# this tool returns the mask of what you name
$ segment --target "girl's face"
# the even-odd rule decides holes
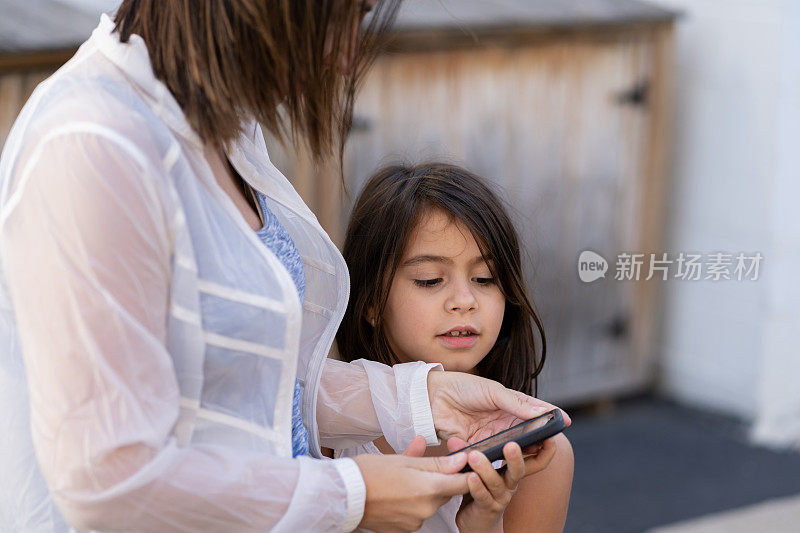
[[[431,209],[423,217],[412,233],[391,286],[388,301],[382,319],[389,344],[401,362],[421,361],[442,363],[446,371],[473,372],[479,361],[486,356],[496,342],[504,316],[505,299],[482,257],[476,242],[465,225],[439,209]]]

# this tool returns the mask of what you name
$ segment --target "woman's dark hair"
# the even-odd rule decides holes
[[[375,7],[368,26],[353,42],[353,31],[364,13],[364,3],[357,0],[123,0],[116,15],[116,26],[122,41],[127,43],[132,33],[141,36],[147,45],[155,76],[165,83],[180,105],[189,122],[203,140],[221,146],[241,133],[243,114],[252,116],[279,138],[306,141],[316,159],[331,154],[337,138],[340,157],[352,122],[353,102],[358,83],[377,54],[378,46],[393,21],[401,0],[382,0]],[[336,67],[341,53],[354,57],[355,68],[344,74]]]
[[[412,233],[423,216],[432,209],[440,209],[464,224],[475,240],[506,300],[504,319],[496,343],[477,368],[480,375],[527,394],[538,393],[537,378],[545,361],[546,341],[541,319],[527,293],[522,271],[519,239],[503,204],[479,177],[457,166],[439,163],[429,163],[416,166],[390,166],[379,171],[368,180],[355,204],[347,230],[343,252],[351,277],[351,297],[336,339],[339,356],[346,361],[367,358],[391,365],[398,362],[384,333],[382,319],[392,282]],[[533,329],[534,324],[541,340],[540,357],[537,358],[537,342]],[[377,318],[374,327],[366,320],[367,315]]]

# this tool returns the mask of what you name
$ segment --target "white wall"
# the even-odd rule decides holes
[[[800,329],[800,208],[800,58],[800,2],[769,0],[661,0],[657,3],[684,11],[677,30],[675,135],[667,252],[760,252],[764,257],[759,281],[669,281],[665,287],[665,307],[660,352],[660,388],[666,393],[688,403],[733,414],[754,422],[754,436],[763,443],[800,443],[800,359],[792,339]]]
[[[774,149],[775,161],[773,184],[770,199],[770,225],[771,251],[775,265],[766,296],[767,306],[764,319],[765,327],[762,343],[762,377],[760,381],[759,404],[761,411],[757,417],[753,435],[759,441],[777,444],[791,444],[800,448],[800,355],[798,351],[798,337],[800,333],[800,216],[798,205],[800,201],[800,3],[792,2],[792,8],[783,12],[786,21],[780,28],[781,47],[777,56],[780,68],[777,105],[780,114],[774,119],[778,136]]]

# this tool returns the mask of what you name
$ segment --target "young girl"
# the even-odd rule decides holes
[[[433,163],[413,167],[393,166],[377,172],[366,184],[355,205],[346,236],[343,253],[351,274],[351,299],[336,338],[339,353],[390,364],[419,360],[442,364],[445,370],[475,373],[527,394],[536,391],[536,380],[545,358],[545,339],[542,324],[525,290],[517,234],[500,200],[477,176],[456,166]],[[480,453],[469,461],[476,474],[469,480],[470,495],[454,498],[423,524],[422,531],[504,531],[546,532],[563,530],[572,482],[573,458],[568,440],[561,434],[545,441],[535,460],[528,459],[525,472],[508,470],[502,477]],[[370,453],[395,453],[383,437],[362,447],[334,451],[336,457]],[[453,438],[448,444],[426,449],[426,455],[443,455],[466,444]],[[541,339],[541,351],[535,338],[534,325]]]

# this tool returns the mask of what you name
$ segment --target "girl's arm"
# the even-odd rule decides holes
[[[555,455],[546,469],[523,478],[518,485],[517,490],[504,513],[503,524],[505,533],[559,533],[563,531],[566,519],[573,477],[574,461],[573,450],[566,436],[562,433],[554,437],[557,444]]]

